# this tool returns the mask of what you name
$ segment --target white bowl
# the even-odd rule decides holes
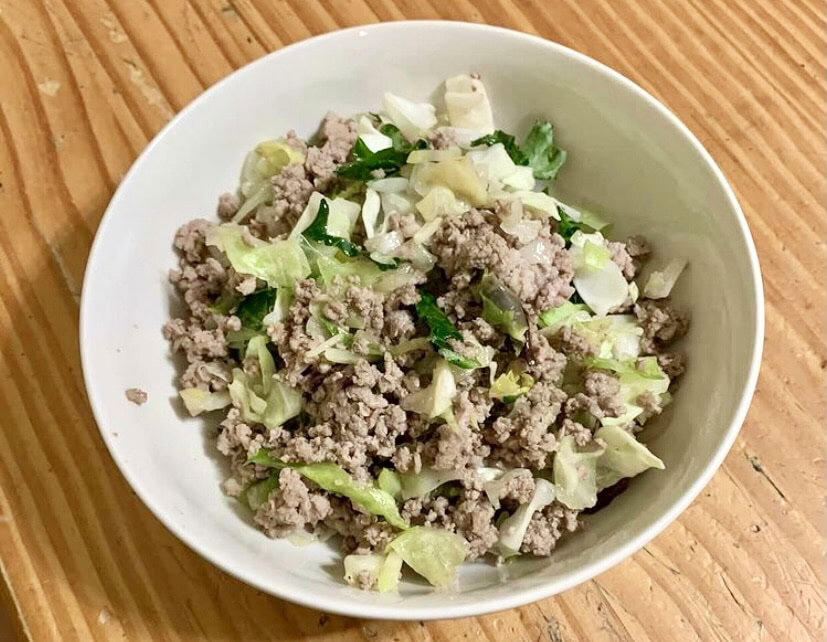
[[[121,183],[101,223],[90,256],[83,289],[80,341],[87,392],[104,440],[128,482],[153,513],[186,544],[230,574],[276,596],[330,612],[372,618],[416,619],[460,617],[518,606],[556,593],[592,578],[641,548],[679,515],[707,483],[724,458],[744,419],[756,382],[763,338],[763,297],[758,261],[745,219],[724,176],[700,143],[672,113],[632,82],[584,55],[535,37],[498,28],[450,22],[406,22],[343,30],[286,47],[241,69],[211,88],[174,118],[144,151]],[[434,593],[421,584],[404,582],[398,595],[361,592],[342,583],[341,554],[323,543],[299,548],[286,541],[272,541],[256,530],[218,486],[226,474],[203,422],[183,418],[176,400],[176,368],[160,330],[175,303],[165,276],[176,260],[171,244],[176,228],[193,217],[213,217],[218,194],[235,188],[243,156],[255,143],[292,129],[309,136],[329,108],[344,114],[376,108],[385,90],[414,98],[430,97],[446,77],[468,71],[481,73],[492,99],[499,127],[522,135],[536,115],[549,116],[570,156],[557,184],[575,201],[610,216],[619,236],[640,231],[650,239],[659,257],[687,257],[691,263],[674,293],[678,302],[692,308],[693,324],[681,347],[689,354],[689,368],[670,414],[661,417],[649,444],[666,463],[666,471],[651,471],[637,479],[609,507],[586,519],[582,531],[562,543],[549,559],[519,563],[506,572],[482,563],[465,565],[458,593]],[[124,389],[136,386],[148,391],[149,401],[139,408],[125,400]]]

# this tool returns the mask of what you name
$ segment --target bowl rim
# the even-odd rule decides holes
[[[306,38],[271,52],[237,69],[201,93],[176,114],[152,139],[132,164],[113,195],[101,219],[87,260],[80,303],[79,326],[79,347],[86,393],[97,425],[110,455],[131,488],[155,517],[185,545],[232,577],[274,596],[306,607],[346,616],[377,619],[426,620],[475,616],[521,606],[555,595],[594,578],[634,554],[658,535],[684,511],[711,479],[729,452],[746,417],[756,387],[761,361],[764,337],[764,295],[759,260],[746,219],[732,188],[714,159],[693,133],[670,109],[633,81],[607,65],[568,47],[541,37],[502,27],[457,21],[411,20],[353,26]],[[101,240],[119,205],[124,187],[135,173],[139,172],[153,149],[168,132],[186,118],[195,107],[220,90],[235,77],[242,75],[284,53],[312,46],[322,41],[345,37],[357,32],[406,30],[412,26],[455,30],[460,33],[484,31],[549,49],[588,66],[629,90],[667,118],[711,170],[737,220],[738,228],[747,251],[754,298],[756,302],[752,354],[745,386],[742,391],[732,420],[726,430],[720,446],[688,489],[654,522],[637,536],[598,560],[590,561],[553,584],[542,585],[461,605],[422,606],[406,607],[404,603],[384,604],[361,603],[353,598],[333,596],[323,598],[309,591],[266,585],[244,575],[242,571],[225,564],[218,553],[203,546],[170,519],[120,457],[112,435],[102,427],[104,401],[95,391],[90,372],[92,337],[88,335],[92,311],[87,285],[94,270]]]

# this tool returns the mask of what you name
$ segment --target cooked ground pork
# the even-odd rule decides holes
[[[125,395],[128,400],[133,403],[137,405],[141,405],[147,401],[148,397],[146,392],[139,388],[129,388],[125,390]]]
[[[578,325],[565,325],[549,337],[538,320],[540,313],[572,299],[574,267],[567,243],[554,224],[543,224],[537,237],[525,243],[502,230],[496,207],[446,217],[426,245],[437,265],[428,275],[415,270],[409,283],[380,291],[362,283],[358,276],[336,277],[325,288],[313,277],[294,280],[288,312],[276,323],[262,323],[252,333],[266,336],[278,370],[277,380],[302,395],[301,414],[270,430],[235,398],[217,429],[216,448],[231,461],[233,476],[224,483],[226,494],[243,500],[247,487],[277,474],[278,485],[254,511],[254,523],[271,538],[298,532],[338,534],[345,552],[381,552],[398,532],[388,523],[342,495],[322,489],[290,466],[327,462],[339,466],[357,482],[372,483],[384,467],[412,475],[427,470],[455,472],[454,480],[423,496],[400,502],[400,515],[412,524],[443,528],[462,536],[469,545],[468,559],[500,557],[498,522],[531,499],[536,487],[535,474],[550,466],[562,438],[570,434],[578,447],[593,445],[601,420],[622,416],[627,409],[617,374],[589,364],[601,349]],[[263,377],[258,358],[245,358],[244,345],[251,335],[239,303],[267,289],[265,281],[235,271],[224,253],[206,243],[212,222],[197,218],[178,229],[173,243],[180,260],[168,276],[185,307],[164,325],[162,332],[185,362],[180,385],[226,396],[240,372],[251,381]],[[327,114],[314,143],[307,144],[290,131],[285,142],[305,154],[305,162],[289,165],[271,179],[273,201],[258,208],[245,227],[241,239],[250,247],[267,239],[285,239],[307,205],[312,192],[346,189],[335,170],[348,160],[357,135],[354,120]],[[487,367],[466,370],[452,365],[456,389],[448,412],[433,418],[408,409],[405,399],[433,385],[435,352],[427,338],[430,330],[417,311],[422,286],[435,294],[438,308],[458,329],[446,345],[469,360],[479,356],[481,347],[494,350],[494,361]],[[618,308],[640,320],[642,355],[654,355],[666,375],[676,378],[686,369],[682,354],[665,351],[688,330],[689,316],[668,301],[642,299]],[[529,321],[524,343],[513,340],[496,320],[485,321],[478,286],[483,273],[492,275],[515,296]],[[555,502],[532,515],[520,551],[534,555],[548,556],[562,536],[578,527],[578,512]],[[650,249],[641,237],[633,237],[624,242],[608,242],[609,253],[628,281],[634,278]],[[495,398],[491,393],[492,377],[513,369],[531,379],[528,391],[513,398]],[[322,324],[347,331],[347,362],[331,361],[324,353]],[[386,227],[410,241],[424,223],[415,211],[387,213]],[[518,469],[498,487],[497,498],[488,498],[479,468]],[[633,399],[644,411],[638,423],[663,411],[663,400],[649,392]],[[231,220],[243,202],[236,194],[221,195],[216,212],[220,220]],[[451,129],[436,129],[430,140],[436,150],[457,146]],[[247,460],[263,451],[288,466],[277,471]],[[354,579],[357,585],[370,589],[376,578],[365,572]],[[146,400],[146,392],[129,388],[127,398],[138,405]]]

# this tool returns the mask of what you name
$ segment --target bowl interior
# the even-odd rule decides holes
[[[732,443],[754,387],[762,330],[760,279],[751,240],[734,197],[708,155],[672,115],[630,82],[588,58],[539,39],[499,29],[452,23],[397,23],[343,31],[300,43],[255,62],[217,85],[182,112],[147,149],[124,180],[102,221],[89,263],[83,294],[81,344],[88,394],[107,446],[130,483],[155,514],[190,546],[232,574],[271,593],[329,611],[372,617],[421,618],[460,616],[514,606],[563,590],[600,572],[642,546],[680,512],[708,480]],[[178,226],[194,217],[213,218],[218,193],[235,189],[242,157],[259,140],[283,135],[291,127],[307,137],[328,109],[344,114],[376,108],[385,90],[414,98],[432,97],[444,78],[465,71],[480,72],[493,100],[498,127],[523,135],[536,115],[549,116],[570,159],[557,182],[563,196],[607,215],[614,223],[614,234],[644,233],[655,247],[655,261],[684,256],[691,262],[674,295],[693,311],[693,327],[681,347],[689,356],[689,368],[671,409],[648,432],[651,449],[666,462],[666,471],[651,471],[638,478],[609,507],[586,519],[583,530],[563,543],[549,560],[519,562],[499,569],[480,563],[462,569],[458,593],[436,594],[417,582],[405,582],[398,596],[363,593],[342,584],[340,554],[323,543],[297,548],[288,542],[268,540],[218,488],[226,473],[204,421],[184,418],[176,401],[176,368],[159,328],[175,309],[175,298],[165,276],[176,261],[170,243]],[[139,408],[125,401],[124,389],[135,386],[148,391],[149,401]]]

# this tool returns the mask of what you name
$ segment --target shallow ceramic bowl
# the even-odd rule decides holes
[[[104,440],[128,482],[155,515],[184,542],[228,573],[273,595],[330,612],[374,618],[422,619],[460,617],[513,607],[557,593],[592,578],[634,553],[680,515],[720,466],[744,419],[756,382],[763,335],[763,301],[758,261],[745,219],[721,171],[695,137],[666,108],[623,76],[579,53],[535,37],[501,29],[460,23],[408,22],[349,29],[304,41],[258,60],[218,83],[176,116],[139,157],[119,187],[100,225],[88,264],[83,291],[80,338],[86,389]],[[325,543],[301,547],[264,537],[218,487],[226,474],[204,421],[183,418],[176,397],[176,365],[159,330],[176,306],[166,275],[176,262],[171,243],[176,228],[193,217],[213,217],[218,193],[235,189],[243,155],[260,140],[279,136],[291,128],[310,136],[327,110],[345,114],[377,108],[385,90],[413,98],[431,98],[444,78],[463,72],[481,73],[492,99],[499,128],[523,135],[538,114],[551,119],[570,158],[557,184],[572,201],[599,211],[614,221],[616,238],[642,231],[656,248],[656,259],[687,257],[691,263],[675,291],[677,302],[692,308],[693,327],[682,345],[691,364],[671,409],[648,431],[650,448],[664,460],[667,470],[642,474],[610,506],[585,519],[584,529],[560,545],[548,560],[524,561],[500,570],[480,562],[462,567],[457,593],[435,593],[415,581],[404,580],[398,595],[361,592],[342,583],[341,554]],[[149,401],[139,408],[125,400],[124,389],[135,386],[148,391]]]

